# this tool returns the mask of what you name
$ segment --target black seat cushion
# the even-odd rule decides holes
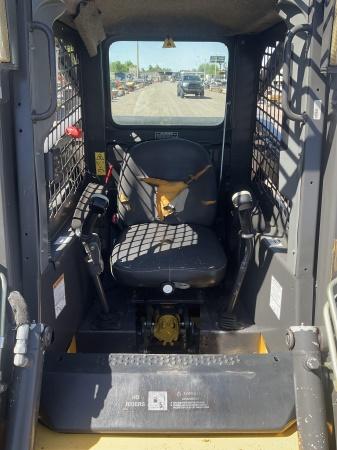
[[[174,225],[159,223],[147,223],[132,226],[124,230],[112,252],[111,261],[111,269],[113,274],[118,281],[129,286],[140,287],[159,287],[163,282],[181,283],[200,288],[216,285],[221,281],[224,275],[227,261],[221,245],[212,229],[199,225],[192,225],[182,224]]]

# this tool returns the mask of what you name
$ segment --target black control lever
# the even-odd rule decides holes
[[[249,239],[253,237],[252,216],[253,202],[252,197],[249,191],[240,191],[232,196],[232,201],[234,208],[238,209],[238,214],[240,223],[241,231],[241,238],[245,239]]]
[[[82,224],[81,237],[82,244],[86,253],[86,262],[89,268],[90,275],[92,276],[97,292],[101,305],[102,310],[104,314],[109,314],[110,310],[108,302],[101,281],[100,276],[104,269],[104,265],[101,253],[101,246],[99,237],[94,231],[97,220],[105,215],[109,204],[109,200],[105,195],[99,194],[93,194],[89,201],[89,211]]]
[[[233,195],[232,200],[233,206],[238,212],[240,224],[240,236],[245,242],[245,252],[239,268],[230,299],[227,305],[222,311],[220,316],[219,325],[223,330],[233,330],[243,328],[243,325],[238,322],[233,312],[237,303],[239,293],[253,252],[254,245],[254,236],[252,222],[252,218],[253,202],[252,197],[249,191],[240,191]]]
[[[99,218],[104,216],[106,212],[109,205],[109,199],[105,195],[101,194],[93,194],[89,201],[89,211],[86,217],[83,222],[81,235],[88,236],[92,235],[97,221]]]

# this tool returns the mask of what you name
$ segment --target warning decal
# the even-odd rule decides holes
[[[183,392],[177,391],[177,397],[175,401],[170,402],[170,406],[172,406],[172,409],[178,410],[179,409],[185,410],[188,409],[209,409],[209,406],[207,398],[205,395],[198,392],[191,391]]]
[[[314,120],[320,120],[321,118],[321,113],[322,109],[321,100],[314,100],[313,117]]]
[[[205,410],[210,408],[210,407],[206,393],[202,393],[193,391],[179,391],[175,392],[159,391],[148,391],[148,411],[188,410],[196,410],[201,409]]]
[[[66,305],[65,287],[64,274],[62,274],[55,282],[53,285],[54,308],[55,312],[55,317],[58,318],[58,317]]]
[[[95,157],[96,175],[99,176],[105,176],[106,174],[106,161],[105,152],[95,152]]]
[[[272,310],[278,319],[280,320],[281,311],[282,299],[282,292],[283,290],[281,285],[273,275],[271,279],[270,302],[269,303]]]

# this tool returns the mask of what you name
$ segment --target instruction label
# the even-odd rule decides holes
[[[95,152],[95,157],[96,175],[99,176],[105,176],[106,174],[106,159],[105,152]]]
[[[66,304],[65,285],[64,274],[62,274],[55,282],[53,285],[54,308],[55,312],[55,317],[58,318],[58,317],[64,308],[65,308]]]
[[[181,410],[202,409],[209,409],[209,404],[207,398],[199,392],[192,391],[180,392],[178,391],[176,395],[177,398],[173,401],[169,403],[173,410]]]
[[[132,411],[134,412],[144,410],[158,412],[184,410],[207,410],[211,408],[208,398],[208,394],[204,392],[188,390],[166,391],[163,390],[159,391],[147,391],[149,392],[131,394],[127,399],[123,401],[122,408],[123,411]]]
[[[272,310],[278,319],[279,321],[280,319],[281,314],[282,298],[282,293],[283,289],[281,285],[273,275],[271,279],[270,302],[269,303]]]

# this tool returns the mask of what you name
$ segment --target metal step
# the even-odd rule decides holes
[[[46,358],[40,408],[41,421],[52,429],[62,432],[99,433],[138,432],[281,432],[295,421],[295,412],[292,361],[289,353],[232,356],[216,355],[84,354],[69,354],[57,355],[50,353]]]

